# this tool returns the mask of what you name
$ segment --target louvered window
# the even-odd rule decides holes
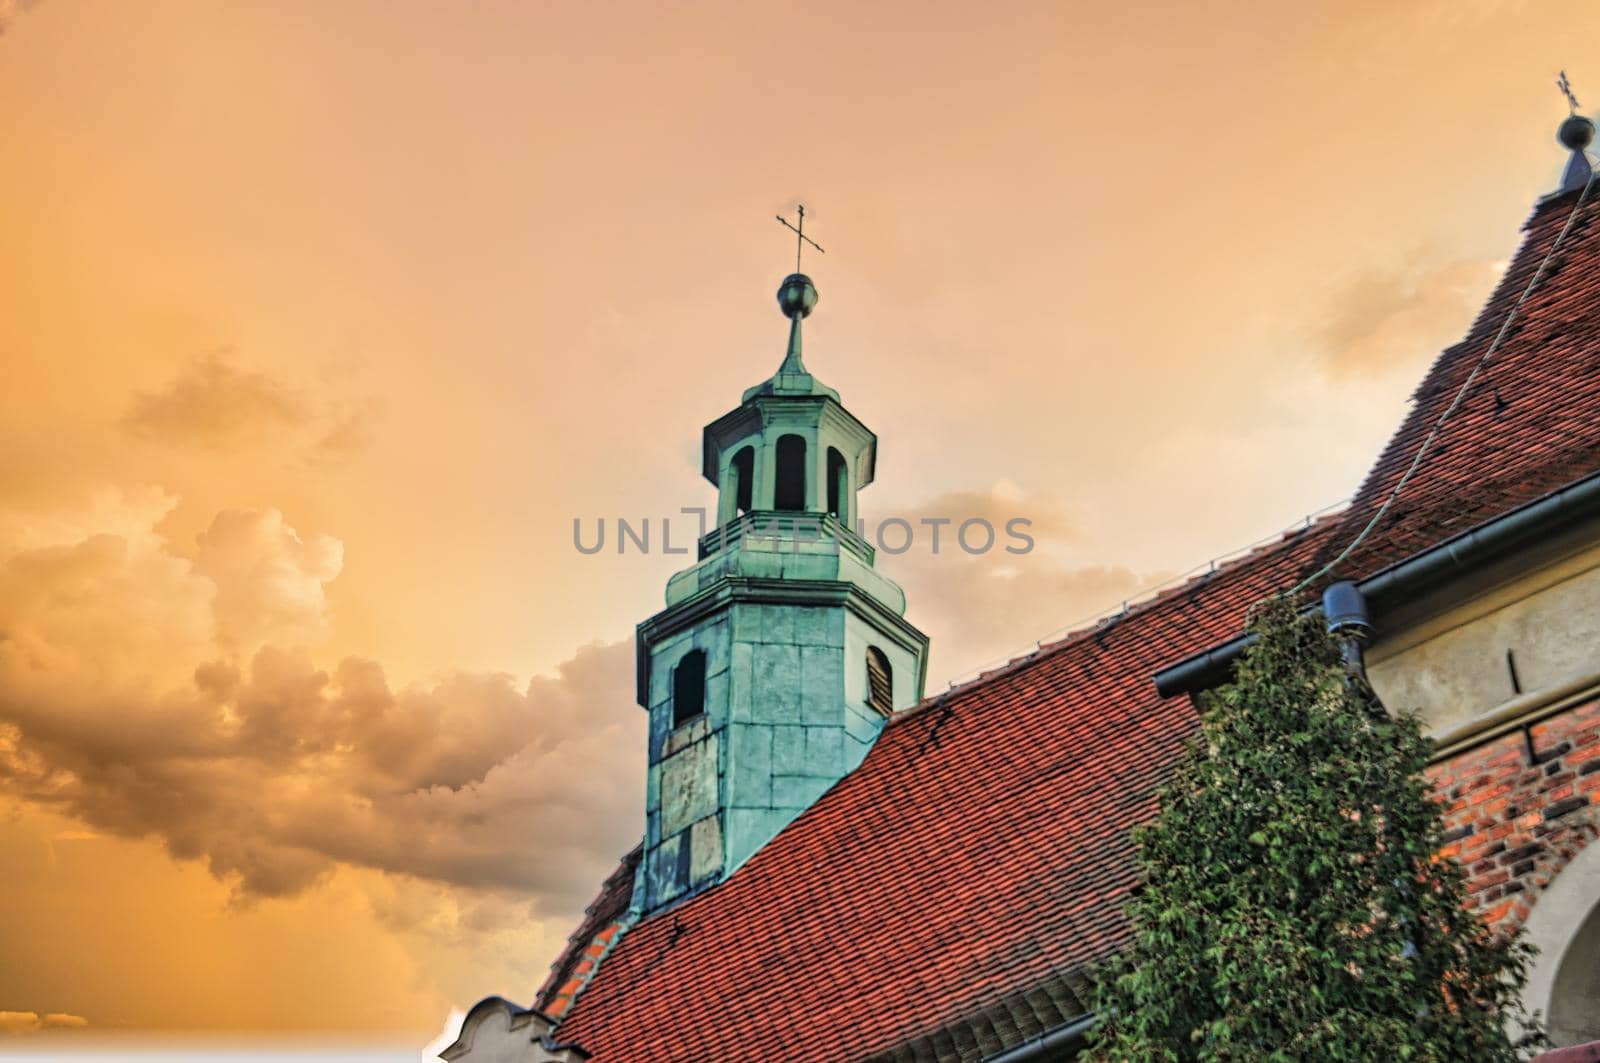
[[[867,647],[866,659],[868,702],[871,707],[886,716],[893,712],[893,693],[892,670],[888,658],[878,647]]]

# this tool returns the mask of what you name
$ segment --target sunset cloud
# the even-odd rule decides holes
[[[265,372],[238,368],[226,353],[214,353],[193,359],[162,389],[136,396],[123,419],[124,427],[132,434],[164,443],[219,448],[233,445],[272,431],[303,426],[313,417],[310,401],[276,377]]]
[[[1414,372],[1442,349],[1465,335],[1483,301],[1505,268],[1504,260],[1463,260],[1441,263],[1428,261],[1419,253],[1398,267],[1371,270],[1348,279],[1333,293],[1311,339],[1326,368],[1337,374],[1377,374],[1398,368]]]
[[[313,459],[352,453],[364,446],[381,406],[374,400],[312,395],[272,372],[242,366],[233,352],[222,350],[192,359],[161,388],[136,394],[121,419],[122,428],[135,437],[168,446],[227,452],[272,443],[291,445]]]
[[[327,666],[316,659],[332,620],[327,589],[343,565],[343,545],[331,536],[299,533],[277,510],[223,510],[187,549],[166,541],[156,528],[177,500],[158,492],[102,495],[78,514],[0,515],[0,792],[67,816],[106,836],[157,838],[176,859],[200,861],[243,902],[300,894],[343,865],[481,893],[480,900],[449,907],[462,932],[544,913],[576,911],[641,830],[643,716],[632,703],[632,644],[624,642],[584,647],[552,674],[520,685],[506,674],[453,671],[426,682],[394,686],[380,661],[352,655]],[[949,547],[937,555],[923,547],[888,562],[933,637],[936,679],[986,663],[1136,591],[1146,581],[1125,567],[1072,564],[1044,546],[1023,557],[997,550],[976,558]],[[911,513],[1004,521],[1028,514],[1041,545],[1071,543],[1078,531],[1065,503],[1005,485],[937,497]],[[390,901],[386,919],[428,921],[438,905]]]
[[[1071,564],[1040,553],[1019,557],[991,554],[977,556],[943,553],[936,558],[925,554],[894,559],[888,570],[905,589],[912,604],[909,617],[932,637],[929,694],[935,693],[944,683],[1033,650],[1037,643],[1089,624],[1094,617],[1115,612],[1121,602],[1162,581],[1160,574],[1142,575],[1121,565]]]
[[[911,619],[931,637],[928,693],[935,693],[945,682],[1033,649],[1040,639],[1086,623],[1093,616],[1114,611],[1121,601],[1163,581],[1162,573],[1139,573],[1126,566],[1083,562],[1076,552],[1084,537],[1073,507],[1054,493],[1030,491],[1006,481],[987,488],[945,492],[919,505],[893,513],[914,527],[911,547],[899,556],[880,551],[878,565],[907,591]],[[974,519],[987,521],[996,534],[992,548],[976,552],[962,549],[957,539],[959,524]],[[1031,547],[1007,532],[1007,524],[1016,517],[1030,522],[1021,531],[1033,541]],[[974,551],[987,534],[975,527],[967,538]],[[934,552],[931,520],[941,520],[939,550]],[[867,515],[868,537],[886,514]]]
[[[276,510],[254,511],[233,510],[219,513],[198,540],[198,551],[192,561],[192,573],[210,582],[214,589],[210,602],[217,640],[224,649],[245,650],[267,644],[317,644],[326,638],[330,612],[323,588],[339,574],[343,561],[343,544],[327,536],[300,537]]]
[[[18,17],[25,12],[38,6],[43,0],[0,0],[0,36],[7,32]]]
[[[0,573],[0,789],[112,835],[159,838],[176,858],[201,860],[241,898],[295,895],[343,864],[476,889],[521,891],[549,910],[574,910],[639,832],[642,802],[635,762],[644,724],[631,698],[631,645],[587,647],[550,676],[518,687],[509,675],[456,673],[396,690],[376,661],[350,657],[325,671],[312,655],[330,624],[325,587],[341,570],[342,546],[329,536],[301,536],[274,510],[218,513],[188,558],[175,553],[152,529],[164,509],[158,496],[128,501],[137,515],[99,508],[100,521],[57,521],[57,543],[2,544]]]
[[[969,520],[986,520],[995,530],[1002,549],[1010,541],[1005,534],[1007,523],[1015,518],[1027,519],[1026,533],[1037,540],[1069,543],[1082,537],[1076,514],[1065,500],[1050,492],[1030,492],[1006,480],[985,489],[948,491],[908,510],[892,514],[912,524],[931,551],[932,537],[927,521],[948,520],[950,524],[941,526],[940,550],[960,550],[954,540],[959,524]],[[972,542],[979,541],[975,529]]]

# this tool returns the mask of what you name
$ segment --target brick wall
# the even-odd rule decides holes
[[[1429,769],[1437,794],[1446,805],[1444,854],[1456,857],[1467,871],[1471,902],[1487,922],[1511,928],[1522,925],[1543,889],[1600,830],[1600,702],[1596,700],[1575,706],[1532,726],[1528,734],[1516,731],[1455,755]]]

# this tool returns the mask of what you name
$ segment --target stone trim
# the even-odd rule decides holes
[[[1446,760],[1483,742],[1559,714],[1575,705],[1594,698],[1600,691],[1600,671],[1583,674],[1543,690],[1530,692],[1511,699],[1471,720],[1436,737],[1435,763]]]

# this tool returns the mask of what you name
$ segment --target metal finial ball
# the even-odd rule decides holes
[[[803,274],[795,273],[785,278],[776,294],[780,308],[785,316],[794,319],[807,317],[817,305],[818,293],[811,279]]]
[[[1558,141],[1569,149],[1576,152],[1586,149],[1595,138],[1596,128],[1594,122],[1585,116],[1573,114],[1563,121],[1558,130]]]

